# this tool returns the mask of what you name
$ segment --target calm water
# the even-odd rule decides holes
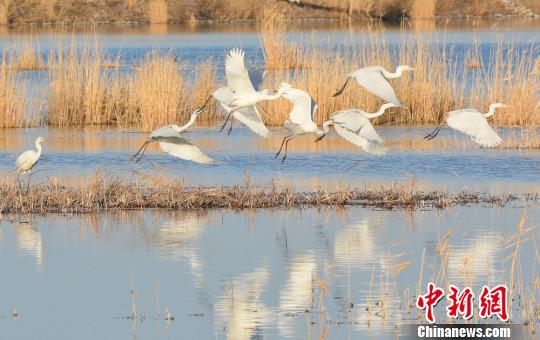
[[[346,142],[334,133],[319,143],[313,143],[313,137],[298,138],[289,143],[289,154],[286,162],[273,158],[286,132],[281,129],[272,129],[273,137],[263,140],[243,127],[236,127],[230,136],[218,132],[216,128],[196,128],[185,135],[208,154],[223,163],[212,165],[201,165],[177,159],[163,153],[156,147],[148,151],[140,163],[128,162],[129,157],[143,144],[146,135],[135,131],[110,129],[100,130],[78,130],[47,128],[35,129],[5,129],[0,135],[0,176],[14,176],[14,160],[22,151],[33,147],[33,141],[38,135],[45,136],[49,141],[43,145],[44,152],[32,180],[38,182],[53,176],[63,180],[90,176],[99,169],[120,177],[129,177],[134,173],[144,176],[159,177],[170,177],[184,180],[187,186],[229,186],[237,184],[292,186],[298,190],[322,187],[332,189],[339,187],[356,187],[403,184],[416,178],[418,190],[473,190],[498,193],[522,193],[538,191],[540,182],[540,150],[499,149],[489,150],[479,148],[465,137],[449,130],[443,130],[438,138],[431,142],[424,142],[422,137],[431,131],[431,127],[420,128],[402,127],[377,127],[379,132],[390,148],[389,153],[382,157],[373,156]],[[500,129],[501,136],[505,139],[518,135],[521,131]],[[142,178],[135,175],[134,180]]]
[[[0,339],[54,338],[59,339],[114,339],[139,338],[237,339],[324,338],[331,339],[385,337],[400,334],[404,324],[417,322],[420,315],[411,307],[420,281],[424,286],[428,281],[449,282],[461,287],[467,284],[478,291],[481,284],[509,283],[511,260],[504,260],[516,250],[512,242],[504,242],[516,231],[521,217],[525,219],[524,227],[537,227],[540,220],[539,207],[518,203],[509,208],[465,207],[438,211],[394,212],[354,208],[343,210],[264,210],[237,212],[225,210],[177,212],[152,210],[100,215],[35,217],[24,222],[0,222],[0,266],[2,273],[0,296]],[[535,265],[537,258],[538,227],[524,235],[519,254],[523,290],[512,305],[512,322],[523,323],[522,309],[539,307],[538,293],[531,294],[531,282],[539,279]],[[451,235],[444,255],[440,250],[447,234]],[[133,302],[138,316],[136,321],[125,318],[132,314]],[[442,305],[436,308],[438,318],[444,318]],[[171,321],[164,320],[168,310],[175,318]],[[15,320],[11,315],[15,308],[19,315]]]

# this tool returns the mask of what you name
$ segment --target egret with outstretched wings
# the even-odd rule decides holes
[[[202,111],[198,109],[192,113],[189,122],[182,126],[172,125],[163,126],[157,129],[152,132],[138,151],[130,158],[136,160],[136,162],[140,161],[144,155],[147,147],[150,143],[158,142],[161,150],[172,156],[197,163],[210,164],[217,162],[203,153],[199,148],[194,145],[186,138],[182,137],[181,133],[191,126]]]
[[[287,156],[287,150],[289,141],[300,135],[310,134],[314,134],[319,137],[325,133],[316,125],[314,121],[317,109],[317,105],[313,98],[306,92],[302,90],[292,87],[289,83],[282,82],[280,88],[282,91],[282,96],[288,100],[293,104],[293,108],[289,113],[288,119],[284,120],[283,127],[290,131],[290,134],[285,137],[282,142],[279,151],[276,153],[275,158],[279,156],[284,146],[284,155],[282,159],[282,163],[284,162]]]
[[[344,90],[350,80],[354,78],[360,86],[364,87],[368,91],[388,102],[392,103],[396,105],[401,105],[400,101],[397,97],[393,88],[388,79],[397,78],[402,76],[403,71],[409,71],[414,69],[409,66],[404,65],[398,66],[395,73],[388,72],[383,66],[372,66],[359,69],[347,74],[347,79],[343,86],[332,96],[334,97],[339,96]]]
[[[318,141],[325,137],[329,130],[332,125],[337,133],[347,141],[361,148],[366,152],[380,156],[386,153],[388,149],[384,146],[384,142],[374,128],[369,119],[375,118],[384,114],[386,110],[392,107],[397,107],[398,105],[391,103],[386,103],[381,106],[380,110],[374,113],[369,113],[359,109],[350,109],[338,111],[332,114],[330,119],[323,123],[323,128],[324,134],[317,139]]]
[[[501,144],[502,140],[487,121],[488,117],[492,116],[497,108],[509,107],[507,105],[500,103],[494,103],[489,106],[488,112],[483,113],[473,108],[467,108],[448,112],[444,116],[444,122],[438,125],[434,131],[424,137],[427,140],[432,140],[437,136],[444,124],[448,125],[451,128],[470,136],[473,141],[478,144],[485,147],[495,147]]]

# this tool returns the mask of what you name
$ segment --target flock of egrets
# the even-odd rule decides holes
[[[189,121],[183,126],[169,125],[158,128],[151,133],[132,159],[139,161],[143,156],[149,143],[158,142],[161,150],[173,156],[197,163],[210,164],[216,162],[183,136],[182,132],[188,129],[205,109],[211,98],[216,99],[228,115],[220,130],[221,132],[230,120],[229,134],[232,129],[233,118],[241,122],[258,135],[264,138],[268,137],[270,132],[263,122],[257,103],[264,101],[275,100],[282,97],[294,104],[282,126],[290,132],[283,140],[275,158],[283,152],[282,162],[286,160],[288,143],[297,136],[311,134],[316,136],[316,142],[324,138],[332,126],[339,135],[349,142],[359,147],[366,152],[377,155],[383,155],[387,150],[382,139],[371,124],[370,119],[383,115],[388,108],[402,106],[388,79],[401,77],[403,72],[414,70],[408,66],[398,66],[395,73],[388,72],[381,66],[364,67],[348,74],[346,82],[333,96],[337,96],[341,94],[351,79],[356,79],[357,83],[370,92],[386,101],[376,113],[369,113],[359,109],[347,109],[334,112],[320,129],[314,121],[317,110],[317,104],[306,91],[294,87],[288,83],[282,82],[275,94],[266,89],[256,90],[244,62],[244,51],[233,48],[226,57],[225,64],[227,86],[219,88],[208,98],[203,106],[191,113]],[[495,109],[506,105],[499,103],[490,104],[488,112],[484,114],[475,109],[469,108],[448,112],[435,130],[424,138],[428,140],[435,138],[444,124],[471,137],[474,142],[486,147],[496,147],[503,141],[488,123],[487,118],[493,115]],[[30,172],[40,158],[42,137],[38,137],[35,142],[37,151],[29,150],[20,155],[16,161],[17,171]]]

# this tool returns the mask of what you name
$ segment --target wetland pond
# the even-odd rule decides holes
[[[511,323],[526,324],[527,332],[538,331],[538,226],[540,222],[540,206],[535,202],[518,199],[503,206],[481,204],[453,207],[442,210],[381,210],[356,207],[335,208],[267,209],[236,211],[221,209],[182,211],[156,210],[117,211],[98,214],[72,215],[0,216],[0,339],[285,339],[346,339],[395,337],[402,334],[407,324],[418,324],[424,317],[414,305],[416,295],[430,281],[473,287],[476,292],[485,284],[515,283],[511,305]],[[157,176],[183,179],[187,186],[276,185],[302,190],[406,185],[414,180],[416,190],[473,191],[501,194],[540,193],[539,149],[480,149],[467,139],[447,130],[430,144],[421,139],[434,127],[376,127],[391,149],[385,157],[370,156],[347,144],[334,134],[317,144],[301,138],[290,143],[290,155],[283,165],[273,157],[286,131],[272,127],[273,138],[259,139],[243,127],[235,127],[230,137],[213,127],[198,126],[185,135],[222,164],[202,166],[169,157],[150,147],[142,163],[127,162],[147,136],[134,128],[42,128],[0,130],[0,176],[14,178],[14,160],[20,152],[29,148],[36,136],[45,136],[44,152],[32,182],[44,182],[54,177],[76,181],[103,170],[120,177]],[[231,47],[244,47],[250,55],[262,59],[259,38],[252,25],[238,24],[219,29],[209,27],[194,29],[167,27],[113,27],[97,29],[100,44],[110,55],[120,54],[127,69],[152,49],[170,50],[194,62],[213,56],[220,59]],[[515,44],[538,44],[538,21],[480,23],[475,29],[481,47],[489,54],[493,26],[501,27]],[[305,24],[290,38],[301,41],[303,34],[341,43],[352,35],[368,35],[366,30],[330,24]],[[474,44],[471,25],[454,23],[426,28],[445,32],[445,38],[457,45]],[[48,77],[44,71],[22,72],[33,98],[41,100]],[[45,51],[58,39],[54,30],[35,30],[32,37]],[[497,128],[503,140],[530,133],[525,128]],[[0,36],[0,44],[5,47],[27,34],[9,31]],[[389,42],[401,40],[399,28],[385,31]],[[445,319],[444,308],[438,308],[438,318]]]

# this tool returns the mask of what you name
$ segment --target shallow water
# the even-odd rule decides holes
[[[223,210],[178,212],[150,210],[66,217],[55,215],[22,219],[25,223],[4,221],[0,222],[0,267],[3,273],[0,293],[0,339],[57,338],[98,339],[138,338],[243,339],[316,338],[320,335],[329,339],[384,337],[400,334],[405,324],[418,322],[420,316],[412,306],[419,282],[436,281],[441,269],[451,283],[459,287],[467,284],[477,291],[482,284],[509,283],[511,261],[503,259],[515,251],[515,246],[505,242],[516,229],[523,215],[526,227],[538,226],[540,209],[517,202],[514,207],[492,208],[479,206],[453,208],[442,211],[381,211],[359,208],[339,210],[263,210],[238,212]],[[537,256],[534,244],[539,236],[537,228],[522,237],[533,237],[521,245],[522,294],[538,308],[538,297],[528,293],[532,281],[539,279],[535,266]],[[522,306],[516,297],[512,310],[512,322],[523,323]],[[446,266],[439,251],[447,233],[450,233]],[[138,320],[129,320],[133,308],[137,310]],[[174,320],[165,321],[166,309],[174,316]],[[14,309],[19,313],[15,320],[11,315]],[[438,314],[445,310],[438,306]]]
[[[230,136],[218,132],[216,128],[197,128],[185,134],[208,155],[223,162],[213,165],[202,165],[180,160],[163,153],[155,146],[147,151],[142,162],[136,163],[127,161],[144,142],[146,134],[128,130],[100,129],[5,129],[0,136],[0,175],[14,177],[14,161],[20,152],[33,147],[33,140],[39,135],[47,138],[42,157],[32,177],[33,182],[47,181],[50,176],[64,180],[86,178],[100,169],[114,176],[129,177],[134,173],[145,175],[183,179],[187,186],[229,186],[237,184],[292,186],[297,190],[314,189],[319,187],[331,189],[347,187],[374,187],[405,184],[415,178],[417,190],[450,190],[455,191],[470,190],[499,193],[524,193],[533,192],[539,188],[540,150],[498,149],[482,149],[460,134],[444,129],[438,138],[428,143],[421,138],[430,131],[432,127],[377,127],[391,150],[383,157],[373,156],[346,142],[334,133],[317,144],[313,142],[313,137],[302,137],[290,142],[287,161],[282,165],[280,158],[273,159],[286,132],[282,129],[272,129],[273,137],[266,139],[259,138],[244,127],[236,127]],[[518,130],[500,129],[501,136],[506,139],[519,134]]]

